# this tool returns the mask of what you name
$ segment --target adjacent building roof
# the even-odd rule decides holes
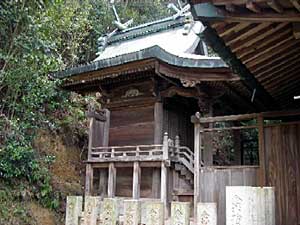
[[[289,0],[254,0],[250,1],[246,0],[191,0],[193,16],[197,20],[202,21],[207,28],[201,35],[207,42],[237,74],[241,76],[249,91],[255,91],[254,98],[260,98],[269,109],[275,108],[279,109],[294,108],[300,108],[300,100],[295,100],[294,96],[300,96],[300,74],[299,70],[300,66],[300,28],[298,23],[300,20],[300,6],[299,1]]]

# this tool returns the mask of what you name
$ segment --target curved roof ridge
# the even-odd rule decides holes
[[[115,66],[132,62],[137,61],[153,58],[160,60],[168,64],[176,66],[192,68],[227,68],[227,65],[221,58],[217,57],[200,56],[189,54],[179,55],[175,55],[171,53],[156,45],[137,51],[126,54],[100,60],[88,64],[70,68],[65,70],[54,73],[51,76],[58,79],[62,79],[70,77],[76,75],[88,72],[96,71],[101,69]]]

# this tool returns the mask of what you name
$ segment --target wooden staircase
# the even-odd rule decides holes
[[[180,174],[184,179],[188,181],[188,183],[192,185],[193,187],[194,179],[194,153],[188,147],[184,146],[180,146],[179,139],[178,135],[175,140],[175,146],[171,141],[169,144],[169,148],[172,168]]]

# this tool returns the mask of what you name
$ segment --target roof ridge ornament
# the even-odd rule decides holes
[[[118,27],[111,32],[102,36],[97,40],[98,44],[98,51],[96,54],[96,55],[100,55],[104,50],[106,47],[108,43],[109,38],[110,38],[118,32],[116,31],[122,31],[126,29],[133,23],[133,19],[131,19],[124,23],[122,23],[114,3],[116,2],[114,0],[110,0],[110,4],[115,17],[115,20],[112,22]]]
[[[191,4],[186,4],[184,7],[183,5],[181,1],[182,0],[177,0],[178,6],[177,6],[173,3],[169,3],[167,7],[170,9],[172,9],[177,13],[173,15],[173,18],[174,20],[180,17],[184,16],[188,13],[190,13],[191,6],[189,5]],[[179,5],[179,9],[178,7]]]

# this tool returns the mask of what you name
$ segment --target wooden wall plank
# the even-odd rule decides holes
[[[216,202],[218,209],[218,225],[225,225],[226,223],[225,213],[226,203],[226,186],[244,186],[246,185],[251,186],[255,186],[257,182],[256,179],[258,172],[258,168],[245,167],[235,168],[228,168],[220,169],[213,167],[205,167],[200,169],[200,190],[201,202]]]

